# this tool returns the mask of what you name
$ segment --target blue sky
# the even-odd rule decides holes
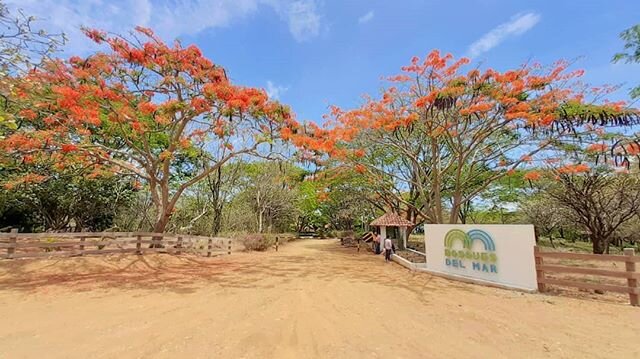
[[[626,91],[631,85],[640,83],[640,65],[610,64],[611,56],[623,47],[618,35],[622,30],[640,22],[640,0],[518,1],[478,0],[474,1],[362,0],[20,0],[7,0],[13,8],[19,7],[43,20],[41,24],[48,29],[67,32],[70,40],[65,54],[87,54],[95,48],[79,35],[78,27],[82,25],[123,33],[138,24],[152,28],[167,40],[179,37],[184,44],[196,43],[215,62],[225,67],[235,83],[264,88],[294,109],[299,119],[320,121],[329,104],[350,108],[359,104],[364,93],[375,94],[383,84],[381,76],[393,75],[415,55],[422,57],[435,48],[460,56],[472,56],[485,65],[502,70],[517,66],[530,59],[546,64],[559,59],[577,60],[575,67],[586,69],[585,79],[592,84],[624,84],[623,89],[613,95],[613,99],[626,99]]]

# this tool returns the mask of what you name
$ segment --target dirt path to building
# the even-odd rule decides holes
[[[344,249],[335,241],[308,240],[290,243],[278,252],[239,254],[215,258],[175,257],[167,255],[95,257],[29,261],[0,261],[0,358],[405,358],[640,358],[640,309],[627,305],[552,296],[533,295],[459,283],[409,271],[369,254],[356,254],[353,249]]]

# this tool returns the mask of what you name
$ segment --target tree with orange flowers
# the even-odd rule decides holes
[[[568,71],[568,63],[560,61],[549,67],[533,64],[506,71],[474,68],[463,70],[470,60],[463,58],[456,61],[452,56],[433,51],[424,60],[414,57],[409,65],[402,68],[402,74],[388,78],[391,83],[378,99],[368,98],[360,108],[348,110],[333,107],[324,127],[309,125],[306,131],[296,134],[293,142],[319,155],[326,154],[354,168],[373,182],[390,189],[387,194],[406,209],[405,215],[409,218],[415,213],[416,222],[457,223],[462,209],[498,180],[542,157],[566,138],[570,138],[584,126],[609,124],[630,125],[638,121],[637,113],[625,109],[623,103],[604,103],[600,98],[609,91],[609,87],[589,88],[579,83],[582,71]]]
[[[634,138],[624,129],[618,129],[587,126],[582,132],[566,140],[552,151],[547,151],[545,159],[532,164],[524,176],[536,190],[535,200],[525,203],[525,207],[531,213],[544,213],[549,209],[540,209],[540,205],[556,209],[553,220],[573,224],[587,236],[592,245],[593,254],[609,253],[609,248],[624,227],[638,218],[640,211],[640,179],[637,172],[638,156],[640,147]]]
[[[525,213],[537,220],[544,219],[548,222],[533,222],[538,225],[542,223],[570,223],[589,239],[594,254],[609,253],[609,247],[619,235],[623,228],[637,219],[640,212],[640,179],[635,171],[629,171],[628,167],[614,167],[615,163],[603,159],[605,152],[588,151],[578,156],[571,153],[565,153],[566,158],[542,165],[538,168],[529,170],[531,185],[535,193],[524,202]],[[551,237],[553,228],[546,228],[543,224],[541,228]],[[549,212],[550,208],[555,210]]]
[[[205,58],[196,46],[183,47],[179,42],[169,46],[154,35],[151,30],[138,27],[130,37],[113,36],[97,30],[84,29],[85,34],[95,42],[107,45],[110,51],[97,53],[85,58],[73,57],[66,61],[51,61],[42,69],[37,69],[22,78],[14,90],[21,105],[14,111],[18,127],[0,140],[1,162],[21,175],[6,183],[6,187],[46,180],[46,176],[37,172],[40,167],[53,166],[60,170],[78,170],[90,177],[119,173],[133,174],[148,186],[157,213],[153,230],[160,233],[164,230],[181,195],[232,159],[248,155],[269,156],[271,147],[287,130],[297,126],[288,108],[269,100],[264,90],[233,85],[222,68]],[[25,175],[17,169],[26,167],[32,171]]]

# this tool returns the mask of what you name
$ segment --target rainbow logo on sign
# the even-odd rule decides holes
[[[496,246],[492,238],[487,232],[478,229],[474,229],[467,232],[459,229],[453,229],[448,231],[444,238],[445,252],[445,264],[448,266],[461,269],[471,268],[471,270],[490,273],[498,273],[497,264]],[[474,243],[480,241],[483,248],[474,251]],[[459,242],[461,246],[455,244]],[[467,262],[471,262],[470,267]]]
[[[445,247],[452,248],[455,241],[461,241],[463,244],[463,248],[466,249],[471,250],[472,246],[475,241],[480,241],[484,246],[485,251],[495,252],[495,244],[493,240],[490,235],[486,232],[478,229],[473,229],[466,233],[464,231],[457,229],[452,229],[446,234],[445,239]]]

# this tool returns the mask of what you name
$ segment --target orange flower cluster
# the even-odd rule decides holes
[[[539,180],[542,176],[542,174],[540,172],[536,171],[529,171],[522,177],[526,180],[534,181]]]
[[[568,164],[558,169],[558,172],[562,174],[576,174],[589,172],[592,169],[586,164],[582,163],[580,164]]]
[[[494,104],[487,102],[481,102],[472,105],[467,108],[464,108],[460,110],[460,114],[463,115],[468,115],[474,113],[484,113],[488,112],[494,108]]]
[[[61,151],[64,153],[68,153],[76,151],[78,149],[76,145],[72,144],[62,144],[61,147]]]
[[[44,181],[48,178],[46,177],[47,176],[30,173],[26,175],[19,178],[18,179],[7,182],[3,185],[5,189],[9,190],[13,189],[18,186],[24,184],[35,183],[39,183]]]
[[[582,71],[567,72],[568,63],[560,60],[551,68],[546,70],[537,65],[525,66],[518,69],[501,72],[491,69],[484,70],[474,69],[464,73],[460,69],[470,61],[465,58],[455,60],[451,54],[443,55],[435,49],[423,60],[413,56],[410,65],[401,68],[403,73],[387,78],[395,84],[385,90],[379,100],[368,98],[362,107],[348,111],[333,106],[325,117],[325,125],[321,128],[310,123],[305,130],[293,134],[288,131],[284,134],[297,146],[334,157],[344,158],[350,142],[364,132],[378,131],[391,132],[408,127],[419,121],[425,123],[430,130],[430,136],[436,137],[443,136],[453,137],[474,135],[464,131],[480,131],[493,128],[526,128],[551,126],[557,119],[560,106],[570,101],[580,103],[584,95],[580,87],[567,84],[583,75]],[[351,155],[358,157],[359,153],[352,150]],[[440,115],[432,115],[436,110]]]
[[[529,155],[525,155],[521,157],[521,161],[528,163],[531,163],[532,159],[533,160],[532,156]]]
[[[604,152],[608,150],[609,146],[608,146],[605,144],[590,144],[586,149],[587,152]]]
[[[158,107],[157,105],[150,102],[145,101],[138,104],[138,108],[141,113],[145,115],[151,115],[156,111]]]
[[[355,167],[356,172],[357,172],[361,174],[368,172],[365,166],[360,164],[357,164]]]
[[[102,168],[93,170],[93,175],[122,168],[114,164],[110,152],[92,142],[97,138],[104,138],[106,143],[130,146],[135,156],[123,160],[132,162],[130,168],[140,168],[140,161],[154,161],[174,158],[176,152],[196,146],[203,148],[223,147],[233,151],[232,137],[240,134],[261,142],[284,137],[291,139],[299,132],[299,126],[288,108],[270,100],[264,90],[234,85],[229,81],[223,68],[214,64],[195,46],[183,47],[179,42],[168,46],[149,29],[138,26],[136,38],[132,40],[91,29],[83,29],[84,33],[95,42],[107,44],[111,51],[106,53],[97,53],[85,58],[75,56],[66,61],[54,60],[16,80],[16,92],[25,106],[15,114],[24,120],[24,126],[0,140],[0,148],[5,154],[0,160],[32,164],[49,162],[61,168],[78,161],[88,168],[97,162],[102,163]],[[207,146],[204,141],[216,141],[215,145]],[[52,161],[56,153],[64,155]],[[39,122],[44,122],[47,126],[44,130]],[[164,146],[164,148],[153,148],[149,146]],[[173,131],[182,131],[175,135]]]
[[[640,153],[640,145],[639,145],[636,143],[633,143],[626,145],[624,148],[628,155],[639,155]]]

